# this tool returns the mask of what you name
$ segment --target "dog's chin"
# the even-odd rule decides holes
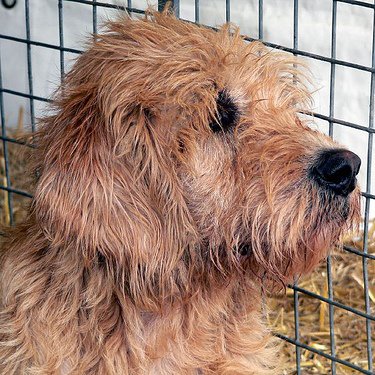
[[[359,187],[355,189],[355,190],[347,195],[340,195],[342,196],[335,195],[328,201],[325,202],[330,209],[330,214],[327,219],[327,223],[335,227],[339,226],[342,232],[354,229],[358,227],[360,220],[361,213],[360,212],[360,202],[361,196]]]
[[[232,249],[233,259],[246,276],[255,276],[255,280],[270,286],[270,290],[274,287],[283,286],[304,274],[308,274],[324,260],[332,248],[340,245],[343,235],[348,231],[358,226],[360,215],[360,191],[357,186],[352,193],[339,195],[332,192],[310,186],[308,192],[310,193],[308,203],[305,207],[304,221],[297,228],[292,226],[292,220],[288,224],[282,221],[290,230],[286,230],[285,236],[279,236],[278,228],[268,228],[276,232],[272,234],[268,233],[268,237],[271,241],[259,238],[253,234],[244,235],[243,240],[239,245]],[[275,239],[276,235],[280,237]]]

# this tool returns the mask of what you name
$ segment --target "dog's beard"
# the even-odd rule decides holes
[[[358,189],[348,196],[340,196],[316,187],[312,184],[305,187],[303,196],[297,197],[293,195],[293,202],[289,202],[290,207],[295,208],[295,217],[292,210],[287,216],[281,217],[280,211],[274,210],[274,216],[270,215],[269,221],[265,226],[263,218],[258,218],[262,225],[252,223],[245,226],[252,229],[232,251],[241,268],[256,275],[258,279],[271,285],[284,285],[303,274],[311,271],[321,260],[325,258],[332,247],[339,243],[344,232],[357,227],[360,216],[360,195]],[[296,203],[297,199],[301,202],[299,208]],[[304,214],[300,210],[301,205],[304,209]],[[279,231],[282,224],[283,230]]]

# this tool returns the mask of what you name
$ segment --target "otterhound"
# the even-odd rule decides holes
[[[36,188],[27,222],[6,232],[1,251],[0,374],[95,374],[99,375],[154,374],[277,374],[277,344],[264,323],[262,296],[265,290],[276,288],[313,269],[345,230],[359,219],[359,190],[355,182],[361,160],[355,155],[309,127],[298,112],[306,109],[310,99],[304,76],[293,57],[284,53],[271,51],[259,42],[246,43],[235,27],[225,25],[218,32],[179,20],[168,14],[151,13],[139,21],[124,17],[107,25],[107,31],[93,41],[86,52],[80,56],[55,99],[53,115],[43,120],[37,138],[35,161]]]

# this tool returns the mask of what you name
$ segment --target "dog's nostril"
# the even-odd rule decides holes
[[[332,190],[336,193],[342,195],[347,195],[354,190],[356,182],[356,176],[358,173],[360,168],[361,162],[360,158],[354,153],[347,150],[335,149],[326,151],[321,154],[312,170],[312,174],[316,181],[321,185]]]

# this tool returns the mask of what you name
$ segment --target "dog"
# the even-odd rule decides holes
[[[312,105],[305,70],[295,58],[283,52],[272,51],[259,42],[247,43],[234,26],[225,25],[217,31],[179,20],[167,12],[148,12],[144,18],[135,20],[125,16],[108,23],[106,31],[96,37],[76,62],[54,100],[52,115],[41,120],[34,154],[35,194],[25,223],[7,231],[1,245],[0,374],[242,374],[279,374],[278,341],[266,326],[263,302],[264,291],[283,289],[287,283],[312,270],[327,254],[328,249],[339,241],[343,232],[360,221],[360,191],[355,179],[361,164],[359,157],[310,127],[303,113]]]

